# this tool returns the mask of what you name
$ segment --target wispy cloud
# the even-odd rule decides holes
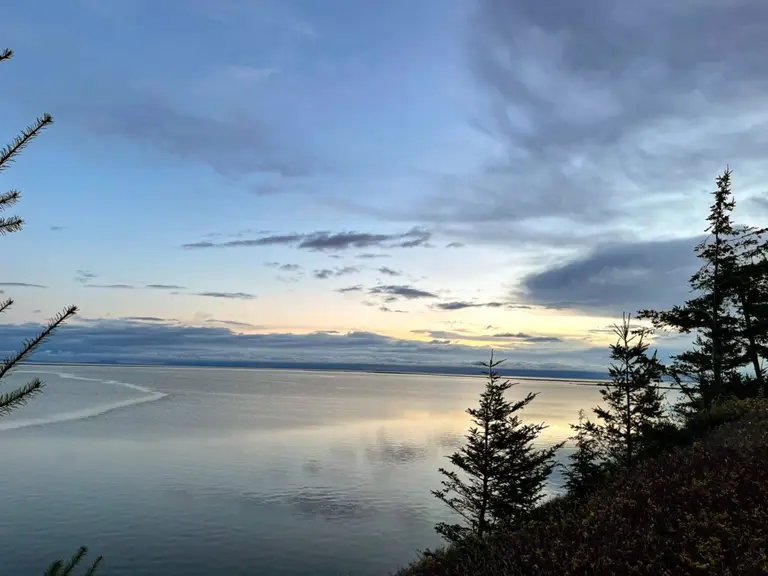
[[[204,163],[223,176],[237,178],[260,173],[274,174],[284,178],[308,177],[321,169],[319,163],[305,152],[297,149],[278,136],[276,129],[267,122],[246,114],[222,114],[215,117],[189,113],[156,97],[140,96],[131,101],[106,105],[90,110],[88,115],[83,115],[83,122],[95,133],[117,136],[146,143],[155,148],[187,160]],[[235,87],[242,85],[243,77],[230,73],[227,77],[218,76],[211,81],[226,82]]]
[[[361,292],[365,288],[361,285],[353,285],[355,286],[350,286],[337,289],[336,292],[343,293]]]
[[[291,263],[282,264],[278,262],[266,262],[265,265],[272,268],[275,268],[281,271],[286,272],[298,271],[303,270],[301,266],[297,264],[289,264]]]
[[[296,234],[289,234],[285,235],[273,235],[260,237],[255,239],[235,240],[223,242],[203,241],[181,245],[183,249],[192,249],[223,248],[248,247],[257,247],[275,245],[290,245],[295,243],[304,238],[304,235]]]
[[[359,259],[370,259],[389,258],[392,256],[388,254],[374,253],[362,253],[355,256],[355,257]]]
[[[157,317],[151,316],[127,316],[120,319],[132,322],[154,322],[152,323],[161,322],[159,323],[175,322],[175,320],[171,320],[164,318]]]
[[[251,323],[240,321],[220,319],[210,318],[205,321],[207,323],[220,325],[231,326],[237,328],[260,329],[264,329],[264,326],[255,325]]]
[[[84,284],[84,287],[88,288],[101,289],[116,289],[120,290],[131,289],[135,289],[135,286],[127,284]]]
[[[416,299],[424,299],[439,298],[436,294],[406,285],[380,285],[370,289],[369,294],[385,295],[396,298],[401,297],[409,300]]]
[[[313,276],[318,279],[327,279],[333,277],[338,277],[357,273],[361,270],[358,267],[350,266],[348,267],[343,267],[332,269],[321,269],[313,271]]]
[[[380,312],[393,313],[406,313],[406,311],[397,309],[393,309],[383,305],[379,307]]]
[[[516,342],[541,343],[561,343],[565,341],[561,338],[556,336],[547,336],[537,335],[521,332],[514,333],[510,332],[490,334],[480,334],[474,333],[464,330],[447,331],[443,330],[420,329],[410,331],[416,334],[422,334],[427,335],[432,338],[444,340],[456,340],[486,342],[492,342],[496,340],[504,340]]]
[[[493,337],[500,339],[520,340],[530,342],[562,342],[562,338],[551,336],[537,336],[525,333],[519,332],[517,333],[502,333],[494,334]]]
[[[410,248],[428,246],[428,242],[431,237],[431,233],[420,228],[413,228],[407,232],[398,234],[380,234],[356,232],[343,232],[333,233],[325,231],[319,231],[307,234],[287,234],[263,236],[258,238],[235,240],[223,242],[203,241],[181,245],[186,249],[234,248],[241,247],[257,247],[275,245],[285,245],[294,246],[300,249],[315,251],[334,251],[374,247],[391,248]]]
[[[88,282],[96,278],[97,276],[96,274],[90,271],[86,270],[79,270],[81,269],[75,271],[75,281],[83,284]]]
[[[224,292],[207,291],[203,292],[199,292],[192,294],[196,296],[215,298],[226,299],[252,300],[257,298],[255,294],[240,292]]]
[[[383,266],[377,269],[379,273],[394,277],[401,276],[404,274],[402,272],[385,266]]]
[[[145,288],[157,290],[184,290],[187,289],[183,286],[171,284],[146,284]]]
[[[435,308],[446,311],[463,310],[461,309],[488,307],[489,308],[499,308],[504,306],[504,303],[495,301],[489,302],[479,302],[457,301],[451,301],[447,302],[443,302],[435,304]]]
[[[40,288],[47,288],[47,286],[42,285],[38,284],[21,282],[0,282],[0,286],[11,287],[17,287]]]

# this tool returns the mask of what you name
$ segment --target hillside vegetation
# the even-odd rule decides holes
[[[641,462],[634,469],[621,471],[604,486],[580,501],[560,499],[542,507],[542,514],[514,533],[496,536],[483,544],[475,543],[440,551],[399,572],[398,576],[476,576],[493,574],[506,576],[629,575],[768,575],[768,400],[754,399],[747,401],[731,402],[694,421],[685,429],[690,443]],[[705,428],[712,430],[697,438]]]

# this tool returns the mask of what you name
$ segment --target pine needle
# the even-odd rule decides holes
[[[35,122],[26,127],[20,134],[13,139],[11,143],[0,150],[0,173],[14,162],[16,157],[27,145],[31,141],[44,129],[53,123],[53,119],[51,115],[47,113],[36,119]]]
[[[67,320],[76,314],[78,310],[76,306],[70,306],[52,318],[43,331],[39,333],[36,337],[25,341],[21,350],[7,358],[0,367],[0,379],[2,379],[8,372],[19,364],[28,356],[43,342],[61,325]]]
[[[18,190],[11,190],[7,192],[0,194],[0,210],[4,210],[13,205],[19,200],[21,195]]]
[[[77,551],[66,564],[61,560],[51,563],[46,571],[44,576],[72,576],[74,569],[78,567],[87,554],[87,547],[80,547]],[[100,555],[82,576],[93,576],[98,566],[104,558]]]
[[[14,302],[11,298],[7,299],[1,303],[0,304],[0,313],[4,313],[6,310],[12,306]]]
[[[21,230],[24,224],[24,220],[17,216],[13,216],[8,218],[0,217],[0,236],[1,236]]]
[[[31,382],[8,393],[0,395],[0,417],[6,416],[16,409],[26,404],[28,400],[40,393],[42,390],[43,383],[39,378],[35,378]]]

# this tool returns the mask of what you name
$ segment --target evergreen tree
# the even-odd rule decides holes
[[[570,424],[571,429],[577,433],[569,439],[575,440],[575,449],[569,456],[570,465],[566,468],[564,475],[566,479],[565,486],[569,494],[579,496],[586,494],[597,485],[603,476],[602,457],[598,436],[598,431],[594,423],[585,418],[584,409],[579,411],[578,424]]]
[[[608,369],[612,380],[611,385],[601,388],[600,394],[607,407],[596,406],[594,413],[601,422],[597,425],[599,438],[604,447],[608,461],[624,466],[633,466],[637,456],[644,448],[644,440],[664,417],[663,401],[664,397],[659,388],[664,369],[655,352],[649,357],[646,337],[652,332],[646,328],[632,329],[630,316],[624,314],[622,324],[613,326],[618,341],[611,346],[611,364]]]
[[[514,404],[505,398],[505,393],[514,385],[508,380],[503,380],[496,369],[503,361],[494,361],[492,351],[490,361],[483,364],[487,378],[485,390],[480,394],[479,408],[470,408],[466,411],[472,418],[473,425],[468,431],[466,445],[449,457],[450,462],[463,473],[464,479],[456,471],[438,470],[446,478],[442,482],[443,488],[431,492],[463,518],[464,524],[439,523],[436,527],[437,532],[450,542],[457,544],[474,535],[482,539],[489,533],[514,526],[526,519],[541,498],[544,483],[554,467],[553,456],[563,443],[547,449],[534,450],[533,443],[545,427],[541,424],[523,424],[517,413],[533,401],[537,394],[530,393]]]
[[[754,396],[760,391],[767,396],[766,381],[762,360],[768,356],[768,242],[765,238],[768,228],[759,229],[743,227],[737,245],[737,264],[736,271],[732,278],[734,289],[735,305],[740,322],[740,329],[745,353],[744,364],[750,365],[754,373],[754,390],[749,390],[749,395]]]
[[[36,348],[48,338],[62,324],[77,313],[76,306],[69,306],[51,319],[40,333],[24,342],[20,349],[4,360],[0,366],[0,386],[3,378],[32,354]],[[12,140],[10,144],[0,150],[0,172],[4,171],[13,163],[20,152],[54,120],[50,115],[44,114]],[[34,378],[28,383],[6,393],[0,394],[0,417],[7,415],[14,410],[22,406],[30,399],[41,392],[43,383],[39,378]],[[58,561],[51,564],[46,572],[46,576],[70,576],[83,559],[87,551],[83,546],[68,562]],[[0,217],[0,235],[16,232],[23,228],[23,220],[17,216]],[[16,189],[0,194],[0,211],[4,211],[15,204],[20,199],[20,193]],[[13,53],[10,49],[0,50],[0,62],[12,59]],[[14,304],[11,298],[0,303],[0,312],[5,312]],[[102,559],[99,556],[86,572],[86,576],[91,576]]]
[[[667,311],[642,310],[638,317],[651,319],[655,327],[685,333],[696,333],[693,348],[674,357],[670,372],[688,399],[684,408],[709,409],[714,402],[727,396],[730,390],[740,382],[739,369],[744,357],[741,323],[734,310],[734,282],[738,269],[737,241],[741,234],[731,223],[731,213],[735,206],[731,190],[731,170],[727,170],[716,179],[717,188],[713,193],[714,200],[707,219],[709,236],[694,249],[703,264],[688,282],[695,296],[690,300]]]

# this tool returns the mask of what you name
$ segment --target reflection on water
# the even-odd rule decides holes
[[[99,367],[65,367],[57,371],[46,366],[49,388],[26,418],[40,419],[39,425],[13,428],[9,422],[0,434],[4,449],[4,465],[0,472],[6,495],[0,503],[0,535],[8,574],[39,573],[42,558],[65,556],[83,542],[108,559],[104,570],[113,576],[240,574],[384,574],[412,559],[418,550],[438,544],[434,523],[453,520],[446,508],[429,494],[441,481],[437,470],[463,442],[470,420],[464,409],[476,404],[483,379],[402,375],[323,374],[236,370]],[[541,392],[523,415],[524,420],[549,424],[539,440],[543,446],[566,439],[579,408],[590,408],[599,401],[596,388],[559,383],[526,381],[511,389],[512,396]],[[87,411],[87,419],[60,418],[77,410]],[[561,482],[559,470],[551,479],[550,494]],[[121,402],[121,408],[102,411]]]

